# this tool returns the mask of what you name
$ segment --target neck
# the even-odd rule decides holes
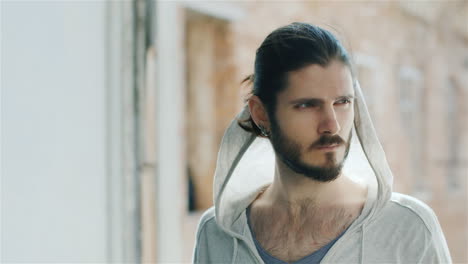
[[[268,201],[277,205],[282,204],[288,207],[294,207],[303,204],[305,201],[314,203],[314,207],[324,207],[338,205],[351,201],[356,197],[359,196],[355,191],[357,186],[357,183],[353,182],[341,172],[334,181],[326,182],[317,181],[294,172],[282,162],[277,159],[274,180],[273,182],[265,192],[263,196]]]

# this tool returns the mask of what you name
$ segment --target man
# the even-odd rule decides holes
[[[219,154],[214,185],[215,205],[202,216],[198,229],[194,257],[194,263],[448,263],[451,259],[444,236],[434,213],[428,206],[412,197],[392,192],[392,175],[370,120],[358,83],[355,79],[347,52],[330,32],[310,24],[294,23],[271,32],[257,50],[254,75],[249,78],[253,83],[253,89],[247,105],[225,133]],[[359,174],[357,178],[345,172],[345,163],[352,145],[353,133],[356,133],[358,142],[353,148],[357,150],[361,147],[366,157],[359,162],[360,167],[369,166],[371,178]],[[273,163],[268,160],[268,140],[274,152]]]

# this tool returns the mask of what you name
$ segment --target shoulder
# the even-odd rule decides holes
[[[198,232],[203,229],[204,229],[207,224],[211,222],[215,222],[215,211],[214,207],[211,207],[203,213],[200,219],[198,227]]]
[[[402,219],[410,220],[412,221],[404,221],[407,223],[413,223],[422,225],[430,234],[433,234],[437,229],[439,225],[437,218],[434,212],[427,204],[420,200],[414,197],[400,193],[394,192],[391,197],[388,206],[391,213],[395,214],[395,217],[398,217]]]
[[[365,232],[374,239],[374,246],[380,246],[387,250],[380,252],[379,260],[386,262],[397,257],[404,260],[409,263],[451,263],[451,258],[444,235],[436,215],[432,209],[424,202],[414,197],[394,192],[389,200],[374,219],[368,226],[371,229]],[[383,240],[385,243],[379,242]]]
[[[416,236],[411,238],[413,240],[417,237],[424,240],[430,240],[431,235],[438,225],[437,220],[433,211],[429,206],[417,198],[399,193],[394,192],[389,200],[375,217],[373,221],[368,225],[379,229],[381,225],[386,226],[389,233],[388,235],[392,235],[399,234],[410,239],[408,235],[410,233]]]
[[[221,230],[216,221],[215,213],[215,209],[216,208],[212,207],[205,211],[201,217],[198,225],[196,238],[198,243],[203,240],[203,241],[208,242],[208,240],[219,239],[225,238],[228,235],[223,231]]]
[[[385,225],[388,231],[388,235],[394,235],[398,234],[410,240],[422,240],[427,242],[430,241],[432,236],[441,229],[436,216],[432,209],[424,202],[412,196],[394,192],[389,200],[380,211],[369,225],[375,228],[380,228],[377,226]]]
[[[198,225],[194,250],[193,255],[193,262],[196,263],[219,262],[227,257],[232,255],[231,251],[233,242],[233,238],[223,231],[218,225],[216,221],[214,206],[205,212],[201,217]]]
[[[419,263],[452,263],[451,258],[444,234],[437,217],[433,210],[425,203],[417,198],[399,193],[393,193],[389,203],[390,206],[400,213],[396,215],[402,219],[401,223],[404,227],[405,233],[415,241],[421,240],[417,238],[420,237],[424,242],[424,247],[422,255],[418,262]],[[409,247],[414,249],[418,245],[413,245]]]

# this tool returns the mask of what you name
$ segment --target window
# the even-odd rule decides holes
[[[186,80],[186,136],[187,140],[186,153],[189,193],[189,210],[204,210],[212,206],[212,188],[218,150],[224,131],[238,110],[239,93],[238,80],[233,79],[236,77],[232,53],[232,44],[230,38],[229,24],[226,20],[220,19],[187,9],[185,22]]]
[[[425,157],[426,136],[424,107],[425,97],[423,78],[421,71],[419,69],[409,66],[401,66],[398,73],[400,101],[400,117],[406,138],[407,144],[403,144],[401,151],[408,153],[409,163],[409,172],[413,181],[411,191],[416,196],[422,199],[428,199],[430,194],[430,188],[427,186],[429,181],[426,176],[425,169],[426,155]]]

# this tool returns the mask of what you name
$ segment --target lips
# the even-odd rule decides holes
[[[340,145],[338,144],[329,144],[331,145],[327,145],[318,147],[318,149],[323,150],[330,150],[334,149]]]

